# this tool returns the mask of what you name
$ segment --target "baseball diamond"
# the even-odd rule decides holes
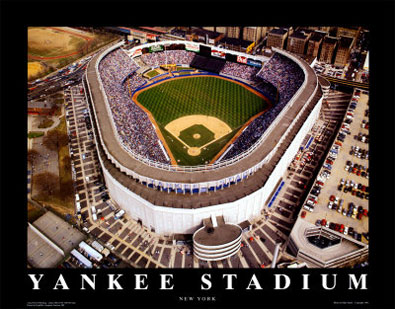
[[[164,137],[161,142],[166,144],[179,165],[194,165],[203,164],[211,161],[246,122],[252,117],[269,109],[273,105],[264,95],[244,85],[222,77],[199,75],[200,76],[175,77],[153,84],[133,94],[133,100],[144,107],[149,113]],[[195,133],[201,134],[199,139],[191,137]],[[191,150],[191,146],[198,149]]]

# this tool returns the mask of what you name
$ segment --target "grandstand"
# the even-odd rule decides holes
[[[164,42],[136,46],[126,53],[120,48],[122,43],[116,44],[94,57],[88,66],[84,80],[88,102],[90,106],[99,158],[111,197],[135,220],[141,220],[145,226],[161,234],[192,233],[202,226],[202,220],[211,216],[213,212],[224,217],[226,222],[237,224],[258,215],[269,202],[270,197],[286,167],[295,154],[305,134],[311,127],[319,115],[322,93],[313,69],[301,59],[285,51],[274,49],[275,53],[269,61],[258,56],[242,55],[251,63],[265,63],[258,71],[256,66],[243,64],[232,65],[230,61],[199,54],[200,43],[193,43],[194,52],[184,50],[164,51],[143,54],[138,51]],[[255,119],[229,147],[225,156],[213,164],[190,167],[185,167],[170,165],[163,147],[149,118],[131,99],[129,95],[147,82],[137,73],[138,67],[135,57],[151,67],[172,62],[193,67],[195,63],[213,64],[204,70],[247,80],[261,91],[266,91],[276,104],[269,112]],[[242,53],[224,50],[223,52],[235,58]],[[186,45],[185,41],[175,41],[168,44]],[[204,46],[206,52],[209,46]]]

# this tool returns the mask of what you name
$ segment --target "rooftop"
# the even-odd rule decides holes
[[[28,101],[28,108],[35,108],[48,109],[52,109],[54,105],[53,101],[51,100],[37,101],[33,100],[35,101]]]
[[[206,34],[209,38],[214,39],[221,35],[224,35],[221,33],[208,30],[204,29],[196,28],[194,29],[192,29],[192,33],[203,36],[206,36]]]
[[[220,40],[221,45],[222,44],[236,45],[240,45],[245,48],[246,48],[254,42],[250,41],[234,38],[225,37]]]
[[[349,37],[347,37],[341,36],[339,44],[340,47],[345,48],[350,48],[353,42],[353,38]]]
[[[326,36],[324,40],[325,43],[332,44],[334,45],[335,44],[338,42],[338,38],[334,37],[332,37]]]
[[[276,28],[272,29],[269,33],[270,34],[283,35],[288,32],[288,30],[284,28]]]
[[[290,34],[290,38],[305,39],[307,38],[307,35],[303,32],[294,32],[291,36]]]
[[[214,246],[223,245],[233,241],[239,237],[242,232],[240,227],[235,225],[225,224],[224,225],[220,225],[216,227],[210,227],[206,226],[202,229],[197,231],[194,237],[194,242],[207,246]]]
[[[317,42],[322,40],[322,38],[326,35],[323,33],[315,32],[311,35],[310,40],[310,41],[314,41]]]

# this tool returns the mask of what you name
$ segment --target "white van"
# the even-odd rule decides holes
[[[92,215],[93,220],[96,221],[97,221],[97,216],[94,212]]]
[[[91,206],[91,208],[92,214],[96,214],[96,210],[95,206]]]

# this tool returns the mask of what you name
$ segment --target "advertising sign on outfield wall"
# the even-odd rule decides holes
[[[260,61],[256,61],[251,59],[248,59],[247,62],[247,64],[253,66],[258,67],[262,67],[262,63]]]
[[[247,64],[247,58],[239,55],[237,57],[237,62]]]
[[[185,44],[185,49],[191,51],[195,52],[199,52],[200,48],[199,50],[199,46],[198,44],[186,43]]]
[[[226,56],[225,52],[220,51],[212,49],[211,51],[211,55],[217,57],[225,59],[225,54]]]
[[[154,46],[150,46],[149,49],[150,53],[153,52],[163,51],[163,49],[164,49],[162,45],[152,45]]]

